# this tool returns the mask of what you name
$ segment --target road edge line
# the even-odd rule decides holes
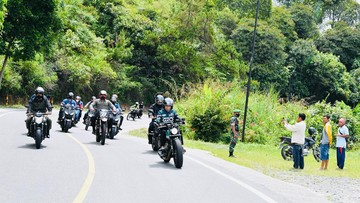
[[[90,188],[94,178],[95,174],[95,164],[94,159],[89,149],[82,143],[77,139],[70,134],[68,133],[65,134],[68,136],[81,146],[87,157],[88,161],[88,173],[86,178],[82,186],[80,191],[77,195],[75,199],[74,198],[73,203],[79,203],[83,202]]]
[[[267,202],[271,203],[275,203],[278,202],[274,200],[268,196],[256,189],[245,183],[230,176],[208,165],[196,159],[186,156],[186,158],[191,160],[201,165],[206,168],[207,168],[216,173],[238,184],[244,188],[248,190],[253,193]]]

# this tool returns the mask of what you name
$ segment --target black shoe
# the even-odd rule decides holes
[[[152,141],[150,140],[148,140],[148,144],[152,144]]]
[[[46,138],[50,138],[50,135],[45,135]]]
[[[96,135],[94,134],[96,134],[94,130],[93,129],[92,134]]]
[[[31,133],[29,132],[28,131],[27,136],[31,137]]]

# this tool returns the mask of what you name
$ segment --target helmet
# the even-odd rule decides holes
[[[44,94],[44,89],[41,87],[37,87],[35,91],[35,94],[40,94],[38,93],[43,94]]]
[[[116,98],[114,99],[117,99],[119,97],[115,94],[114,94],[111,96]]]
[[[308,130],[308,132],[311,136],[312,135],[316,133],[316,129],[314,127],[310,127]]]
[[[234,109],[234,111],[232,112],[236,113],[240,113],[240,110],[238,109]]]
[[[165,106],[171,106],[172,108],[173,104],[173,100],[170,98],[165,98],[164,103]]]
[[[116,102],[117,100],[115,96],[112,96],[111,99],[112,102]]]
[[[81,100],[81,97],[80,96],[76,96],[76,100]]]
[[[71,99],[73,99],[74,95],[74,93],[73,92],[69,92],[68,94],[68,98]]]
[[[164,100],[164,97],[161,95],[157,95],[155,99],[155,102],[159,104],[162,104]]]
[[[95,100],[97,98],[94,96],[92,96],[92,100]]]
[[[101,90],[99,94],[102,95],[103,95],[107,96],[107,92],[105,90]]]
[[[137,105],[139,105],[139,102],[134,103]]]

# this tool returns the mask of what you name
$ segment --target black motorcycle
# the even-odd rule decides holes
[[[108,126],[108,130],[109,138],[112,139],[117,135],[119,131],[119,127],[120,117],[122,114],[122,112],[120,111],[116,112],[113,112],[109,114]]]
[[[134,109],[130,110],[130,111],[127,116],[127,120],[131,120],[129,119],[136,120],[134,119],[138,116],[137,113],[137,109]]]
[[[108,110],[101,109],[99,112],[99,116],[97,120],[96,121],[95,127],[96,137],[96,142],[100,142],[102,146],[103,145],[105,144],[105,140],[107,136],[108,130],[108,123],[109,115],[110,111]]]
[[[48,133],[47,118],[47,113],[36,112],[35,114],[30,113],[27,115],[32,117],[32,120],[30,126],[30,136],[34,138],[36,147],[38,150],[40,147],[42,142],[46,137],[47,131]]]
[[[176,168],[181,168],[183,164],[183,155],[182,138],[182,134],[179,128],[180,125],[184,124],[184,120],[180,120],[173,123],[161,124],[157,126],[158,132],[164,130],[165,130],[166,136],[166,141],[164,146],[164,150],[161,155],[160,150],[158,153],[159,155],[166,163],[170,161],[171,158],[174,158],[174,163]],[[153,136],[156,138],[159,137],[160,140],[160,135],[161,134],[157,133]]]
[[[307,156],[311,149],[315,160],[320,163],[320,151],[319,144],[316,144],[316,134],[315,136],[316,130],[312,127],[310,127],[308,131],[309,135],[309,136],[305,138],[305,141],[303,146],[302,153],[303,156]],[[291,137],[286,137],[282,136],[284,137],[280,137],[281,142],[280,143],[279,149],[281,149],[281,154],[283,158],[283,159],[288,161],[293,160],[293,148],[291,144]]]
[[[63,115],[60,119],[60,123],[59,123],[63,132],[69,132],[67,131],[75,125],[75,110],[74,106],[69,105],[71,104],[67,104],[64,106],[60,108],[63,108]]]
[[[91,121],[92,119],[95,115],[94,111],[90,111],[90,109],[87,114],[87,116],[85,120],[85,130],[88,130],[88,127],[91,126]]]

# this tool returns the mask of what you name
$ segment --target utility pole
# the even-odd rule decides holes
[[[260,2],[260,0],[257,1],[255,20],[255,23],[253,36],[252,47],[252,51],[250,61],[250,67],[248,75],[248,81],[247,86],[246,99],[245,106],[243,123],[242,134],[242,142],[244,142],[245,129],[246,123],[247,114],[248,106],[248,102],[250,90],[251,78],[251,74],[253,65],[253,61],[255,50],[255,45],[256,33],[258,17]]]

